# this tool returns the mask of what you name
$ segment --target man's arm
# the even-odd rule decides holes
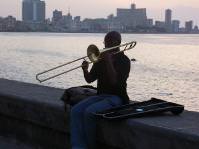
[[[84,77],[87,83],[91,83],[97,79],[96,74],[93,72],[97,70],[92,70],[92,68],[90,73],[88,70],[89,65],[87,61],[84,61],[82,64],[82,68],[84,75]]]

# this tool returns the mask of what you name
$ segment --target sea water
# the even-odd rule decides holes
[[[167,34],[122,34],[123,43],[131,41],[137,41],[137,46],[133,49],[124,53],[131,59],[136,59],[137,61],[131,63],[131,70],[128,81],[128,93],[131,100],[143,101],[148,100],[152,97],[174,102],[185,105],[186,110],[199,111],[199,35]],[[15,80],[37,84],[41,84],[35,79],[35,75],[40,72],[53,67],[86,55],[86,49],[91,44],[95,44],[101,49],[103,48],[104,34],[81,34],[77,33],[73,34],[61,33],[0,33],[0,78]],[[63,88],[67,88],[75,86],[79,86],[87,84],[84,79],[81,68],[61,76],[43,83],[41,85]],[[52,73],[52,74],[70,69],[70,68],[81,65],[82,61],[79,61],[60,70]],[[96,86],[96,82],[90,85]]]

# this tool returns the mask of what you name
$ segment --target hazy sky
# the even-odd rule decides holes
[[[82,16],[82,18],[88,17],[90,18],[105,17],[111,13],[115,14],[116,12],[116,8],[126,8],[130,7],[130,2],[134,2],[136,3],[138,8],[143,7],[147,8],[147,16],[156,19],[164,20],[164,10],[167,8],[171,8],[173,11],[173,18],[176,19],[180,19],[181,21],[190,20],[190,19],[194,21],[195,23],[199,25],[199,0],[44,0],[46,1],[47,9],[47,17],[51,17],[52,16],[52,12],[55,8],[56,9],[62,10],[65,15],[68,11],[69,6],[70,8],[71,14],[74,16],[78,15]],[[19,19],[21,19],[21,4],[22,0],[0,0],[0,16],[4,16],[11,15],[15,16]]]

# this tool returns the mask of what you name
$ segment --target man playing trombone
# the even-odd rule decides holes
[[[126,91],[127,85],[127,79],[129,75],[130,69],[130,61],[128,57],[122,52],[120,52],[120,47],[104,52],[100,54],[100,60],[94,63],[90,71],[88,71],[89,64],[85,60],[82,64],[82,67],[84,75],[85,80],[89,83],[93,82],[97,80],[97,96],[89,97],[88,99],[84,100],[73,107],[71,111],[71,141],[72,149],[96,149],[96,120],[93,113],[108,109],[113,107],[118,106],[129,103],[129,98]],[[115,31],[107,33],[104,39],[105,48],[115,47],[121,44],[121,35]]]

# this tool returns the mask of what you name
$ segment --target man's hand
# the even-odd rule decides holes
[[[83,61],[82,66],[83,71],[88,71],[89,63],[87,61]]]

